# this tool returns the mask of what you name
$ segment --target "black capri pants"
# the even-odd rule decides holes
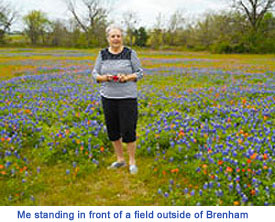
[[[115,141],[120,139],[122,136],[122,141],[126,143],[132,142],[136,141],[136,129],[138,113],[137,106],[137,98],[114,99],[109,99],[102,96],[102,102],[105,119],[105,121],[107,128],[108,136],[111,141]]]

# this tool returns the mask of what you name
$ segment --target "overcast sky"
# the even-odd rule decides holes
[[[165,19],[167,20],[173,12],[179,9],[183,12],[185,17],[197,17],[201,14],[207,11],[217,11],[222,9],[226,9],[227,5],[225,0],[109,0],[112,10],[110,14],[109,13],[109,18],[118,22],[121,21],[121,16],[123,12],[131,10],[135,12],[138,16],[139,20],[138,25],[141,26],[152,27],[156,22],[156,18],[159,13],[163,14]],[[29,11],[34,10],[41,10],[47,14],[48,18],[53,19],[61,18],[67,19],[71,16],[68,12],[64,0],[5,0],[6,2],[10,2],[19,13],[22,16],[26,15]],[[14,26],[13,24],[12,30],[22,30],[22,24],[19,18],[18,21]],[[81,2],[83,0],[74,0],[77,2]]]

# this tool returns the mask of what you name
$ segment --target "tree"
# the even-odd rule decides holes
[[[9,31],[9,30],[11,26],[15,21],[18,15],[16,11],[12,9],[11,5],[2,1],[0,1],[0,43],[4,43],[4,37],[7,31]]]
[[[168,26],[168,30],[171,32],[174,32],[181,28],[183,28],[184,23],[185,19],[184,19],[182,10],[177,10],[171,15]]]
[[[232,0],[233,2],[233,7],[242,12],[246,15],[250,25],[253,31],[257,32],[260,25],[266,13],[274,9],[275,5],[275,0]]]
[[[33,10],[27,15],[23,18],[24,22],[27,27],[26,26],[25,31],[27,35],[30,39],[31,40],[31,44],[35,45],[40,41],[38,40],[42,39],[42,42],[45,43],[45,36],[48,26],[49,28],[50,23],[51,22],[47,19],[46,14],[38,10]]]
[[[145,47],[148,39],[148,36],[146,31],[144,27],[141,27],[137,30],[135,30],[135,34],[136,40],[135,44],[138,46],[143,47]]]
[[[184,19],[182,10],[176,10],[171,16],[169,21],[168,24],[168,31],[166,34],[167,43],[170,45],[181,45],[181,42],[180,33],[183,29],[185,19]]]
[[[135,29],[136,24],[137,26],[138,18],[136,13],[132,11],[128,11],[128,12],[123,13],[123,24],[125,24],[126,28],[127,35],[129,36],[130,44],[131,48],[133,44],[133,40]]]
[[[156,22],[154,26],[152,31],[150,32],[150,36],[149,40],[150,42],[150,46],[157,49],[158,48],[162,45],[163,45],[163,38],[165,30],[164,17],[164,15],[160,13],[159,13],[156,18]]]
[[[105,43],[106,42],[105,29],[107,25],[107,19],[108,11],[107,7],[103,7],[103,1],[95,0],[84,0],[78,1],[78,6],[75,0],[65,0],[66,3],[69,11],[72,15],[75,20],[78,24],[81,29],[85,34],[87,43],[88,46],[97,45],[101,45]],[[79,8],[83,10],[79,10],[79,9]]]
[[[69,33],[66,27],[62,21],[61,20],[57,20],[53,22],[51,22],[51,28],[52,30],[50,36],[50,44],[54,46],[66,46],[66,43],[68,46]]]

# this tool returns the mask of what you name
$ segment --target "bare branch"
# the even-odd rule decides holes
[[[253,30],[257,31],[260,24],[261,23],[264,16],[268,11],[274,9],[275,4],[275,0],[232,0],[234,9],[235,8],[244,11],[250,23]]]

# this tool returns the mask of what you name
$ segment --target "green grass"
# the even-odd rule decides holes
[[[64,205],[68,206],[73,205],[91,205],[95,206],[112,205],[164,205],[163,199],[156,195],[156,186],[160,186],[163,182],[156,177],[152,177],[149,169],[151,168],[153,162],[153,158],[139,156],[137,159],[137,163],[139,167],[139,171],[137,175],[131,175],[129,172],[127,167],[115,170],[108,170],[107,166],[116,160],[114,155],[109,155],[101,161],[99,166],[97,169],[79,176],[74,177],[66,175],[64,171],[69,165],[65,163],[61,163],[51,166],[46,165],[41,165],[37,162],[33,164],[41,166],[41,174],[44,174],[39,180],[39,186],[36,186],[36,191],[35,200],[33,201],[29,199],[19,199],[12,205]],[[5,187],[5,183],[1,181],[1,187]],[[6,204],[3,201],[1,205]]]

